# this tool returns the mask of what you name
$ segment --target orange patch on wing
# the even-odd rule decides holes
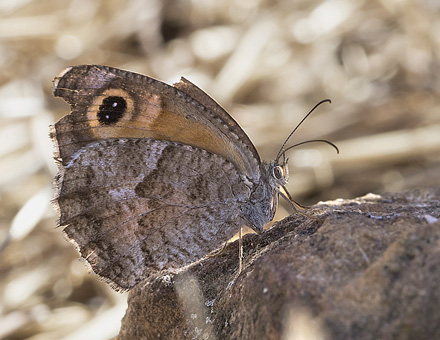
[[[217,154],[234,163],[245,172],[245,166],[239,154],[234,148],[234,146],[227,137],[220,134],[216,131],[214,127],[210,127],[209,123],[203,122],[164,110],[157,118],[152,126],[153,133],[152,137],[158,139],[164,139],[194,146],[211,152]]]
[[[152,137],[153,133],[150,129],[156,118],[160,115],[161,107],[161,101],[159,95],[152,95],[143,102],[137,102],[138,105],[135,109],[134,101],[132,97],[125,91],[121,89],[110,89],[103,92],[103,94],[95,98],[87,113],[87,120],[96,138],[100,139],[109,138],[119,138],[123,137],[140,138],[145,138]],[[126,112],[120,121],[113,125],[101,125],[97,118],[98,111],[103,99],[110,96],[118,96],[122,97],[126,100],[127,104]]]
[[[148,127],[149,129],[153,129],[153,125],[156,120],[162,113],[162,109],[161,104],[162,102],[160,96],[156,94],[152,94],[147,96],[147,100],[143,101],[142,103],[138,103],[140,113],[137,117],[136,121],[133,121],[133,123],[139,123],[140,126]]]

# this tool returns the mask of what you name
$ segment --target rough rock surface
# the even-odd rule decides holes
[[[208,258],[178,273],[159,276],[149,282],[139,285],[130,292],[127,311],[122,323],[119,339],[290,339],[300,335],[310,339],[440,339],[440,188],[381,195],[370,194],[354,200],[339,200],[317,204],[306,212],[314,219],[308,219],[297,213],[279,222],[260,235],[250,234],[244,237],[244,269],[238,274],[238,242],[230,243],[221,255]]]

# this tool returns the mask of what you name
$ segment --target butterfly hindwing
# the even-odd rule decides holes
[[[56,200],[60,213],[60,225],[65,227],[65,235],[78,246],[82,256],[96,273],[122,289],[128,289],[154,272],[182,267],[203,257],[233,236],[244,222],[241,217],[240,202],[249,198],[249,188],[243,183],[234,165],[221,157],[207,151],[178,143],[151,139],[129,139],[121,138],[92,143],[76,154],[59,176]]]

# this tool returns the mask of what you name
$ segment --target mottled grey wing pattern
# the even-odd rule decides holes
[[[64,231],[69,240],[76,244],[81,254],[96,274],[120,289],[129,289],[150,275],[163,270],[180,268],[202,258],[232,237],[245,222],[241,218],[240,204],[249,200],[250,191],[232,163],[219,156],[198,148],[173,142],[150,139],[119,138],[96,142],[87,146],[76,153],[71,160],[60,172],[56,179],[56,201],[60,215],[60,226],[65,226]]]

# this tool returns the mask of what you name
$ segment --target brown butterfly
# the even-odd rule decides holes
[[[53,93],[70,103],[72,111],[51,127],[51,136],[55,145],[55,154],[60,170],[54,181],[56,192],[54,201],[60,216],[59,221],[68,239],[74,243],[85,260],[94,272],[118,289],[129,289],[150,276],[163,270],[173,270],[191,264],[217,249],[245,225],[259,233],[274,216],[281,188],[288,181],[288,170],[284,144],[273,163],[262,162],[252,142],[232,117],[204,92],[184,78],[178,83],[172,86],[142,75],[104,66],[82,65],[66,69],[55,79]]]

